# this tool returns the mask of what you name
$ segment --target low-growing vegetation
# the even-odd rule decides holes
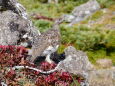
[[[113,0],[96,0],[100,3],[101,9],[101,10],[98,11],[92,15],[92,16],[85,20],[80,23],[76,24],[72,27],[67,27],[67,23],[64,23],[60,25],[61,35],[62,35],[61,40],[62,45],[60,47],[58,51],[61,52],[63,52],[64,48],[68,46],[68,45],[72,45],[76,47],[76,48],[87,52],[89,58],[92,63],[95,64],[97,59],[104,58],[108,58],[112,59],[114,65],[115,63],[115,37],[114,33],[115,31],[114,29],[109,29],[106,25],[114,25],[114,18],[115,16],[111,14],[114,12],[114,7],[115,1]],[[63,14],[70,14],[74,8],[74,7],[78,6],[83,3],[87,2],[89,0],[59,0],[59,2],[58,4],[50,3],[46,3],[49,1],[45,0],[18,0],[26,7],[29,14],[34,14],[32,13],[38,14],[49,17],[50,18],[57,18]],[[32,15],[31,17],[35,26],[37,26],[41,32],[45,32],[46,30],[50,29],[53,23],[52,21],[40,20],[36,20],[32,18]],[[90,23],[88,23],[93,21],[94,22],[91,26]],[[107,9],[105,12],[102,9]],[[111,28],[112,26],[109,27]]]
[[[17,66],[22,66],[26,67],[27,66],[38,69],[45,71],[47,71],[55,68],[56,66],[56,64],[50,64],[46,62],[42,62],[40,66],[37,66],[30,63],[26,60],[27,56],[27,52],[26,48],[22,47],[12,46],[0,46],[0,86],[2,82],[3,83],[4,83],[8,85],[9,86],[55,86],[53,85],[58,86],[77,86],[75,85],[79,86],[79,85],[84,79],[82,77],[68,73],[69,72],[56,71],[52,73],[48,74],[43,74],[40,72],[31,69],[25,68],[21,69],[17,70],[19,69],[14,70],[14,67]]]
[[[100,3],[101,9],[96,12],[91,16],[85,20],[74,25],[70,27],[68,26],[68,22],[63,22],[65,23],[60,24],[61,39],[61,44],[58,50],[58,53],[62,53],[66,47],[71,45],[75,47],[76,49],[81,50],[87,53],[89,60],[95,65],[97,65],[96,61],[100,59],[104,59],[106,58],[112,60],[113,64],[114,67],[115,65],[115,24],[114,26],[115,20],[115,1],[113,0],[96,0]],[[51,64],[46,62],[42,62],[39,66],[29,62],[27,59],[28,59],[28,51],[25,47],[21,46],[9,45],[0,45],[0,86],[3,84],[7,86],[80,86],[80,83],[84,81],[83,77],[79,75],[70,74],[69,72],[64,72],[60,70],[61,71],[58,70],[52,73],[46,74],[36,70],[46,71],[44,72],[54,69],[58,65],[54,63]],[[80,5],[88,1],[89,0],[57,0],[59,1],[57,4],[53,2],[48,4],[48,0],[19,0],[20,3],[23,4],[27,11],[34,25],[39,29],[41,33],[46,31],[50,29],[52,26],[54,22],[54,20],[64,14],[71,14],[71,13],[74,8],[75,7]],[[33,15],[37,15],[44,16],[48,18],[55,19],[49,21],[47,18],[46,20],[40,19],[35,19]]]

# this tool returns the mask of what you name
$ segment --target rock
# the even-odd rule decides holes
[[[111,30],[115,30],[115,24],[106,24],[105,27],[106,28]]]
[[[70,46],[66,48],[65,51],[66,59],[59,63],[58,71],[59,70],[66,71],[67,72],[82,76],[83,78],[84,76],[85,82],[81,84],[86,84],[84,85],[80,85],[83,86],[88,86],[88,81],[87,83],[88,75],[88,71],[91,70],[92,70],[93,66],[92,65],[89,61],[87,55],[82,51],[76,50],[74,47]]]
[[[67,71],[74,74],[82,74],[83,72],[87,72],[92,69],[92,65],[89,61],[87,55],[82,51],[76,50],[74,47],[70,46],[66,48],[65,51],[66,59],[65,60],[61,62],[60,66],[60,70],[61,69],[65,71]]]
[[[84,82],[81,83],[81,86],[89,86],[88,82],[87,78],[88,80],[88,71],[92,70],[93,69],[93,65],[89,62],[87,55],[82,51],[76,50],[74,47],[70,46],[68,47],[64,50],[66,58],[66,59],[60,62],[58,68],[56,69],[64,71],[78,75],[82,76],[84,78]]]
[[[113,69],[102,69],[94,70],[89,72],[89,79],[88,77],[89,85],[92,86],[115,86],[115,68]]]
[[[88,2],[81,5],[75,8],[72,12],[73,15],[77,17],[79,16],[80,17],[84,17],[90,15],[96,11],[100,9],[100,7],[99,3],[95,0],[89,0]]]
[[[100,59],[95,62],[100,66],[104,68],[107,68],[112,67],[112,60],[110,59],[105,59],[107,58],[103,59]]]
[[[103,11],[101,12],[105,13],[109,12],[109,9],[107,8],[105,8],[101,10]]]
[[[59,1],[57,0],[48,0],[48,3],[53,3],[58,4]]]
[[[112,14],[115,15],[115,11],[113,11]]]
[[[75,19],[75,16],[71,15],[68,15],[66,14],[64,15],[65,19],[66,22],[70,22]]]
[[[76,7],[72,12],[71,15],[67,15],[65,20],[71,23],[69,25],[69,26],[73,26],[72,25],[84,20],[90,16],[98,10],[100,9],[100,5],[99,4],[96,0],[89,0],[88,2]],[[69,19],[72,18],[71,20]],[[69,20],[70,21],[68,21],[68,20]]]
[[[0,4],[1,8],[0,10],[2,11],[7,10],[12,10],[12,11],[25,19],[28,19],[28,16],[25,9],[21,4],[16,1],[18,0],[0,0]]]
[[[39,36],[39,31],[37,31],[37,30],[32,24],[32,23],[27,16],[27,14],[24,7],[19,3],[15,0],[10,0],[4,1],[6,0],[0,0],[0,7],[1,5],[0,12],[0,45],[18,45],[22,44],[23,45],[21,38],[22,40],[23,38],[23,36],[27,35],[28,39],[29,40],[26,40],[26,42],[29,41],[31,41],[31,43],[34,41],[37,36]]]

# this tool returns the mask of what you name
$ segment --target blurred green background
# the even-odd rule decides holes
[[[63,51],[67,46],[72,45],[77,49],[82,50],[86,52],[88,56],[90,61],[94,64],[96,64],[96,60],[106,58],[108,58],[112,60],[114,67],[115,65],[115,1],[113,0],[96,0],[100,3],[101,9],[92,15],[92,16],[81,22],[72,26],[73,27],[67,27],[67,23],[64,23],[60,25],[61,35],[61,43],[62,43],[58,51],[59,53],[63,52]],[[24,6],[26,8],[29,15],[38,14],[43,15],[41,16],[46,16],[50,18],[57,18],[63,14],[70,14],[74,8],[75,7],[80,5],[88,1],[89,0],[59,0],[59,2],[58,4],[52,3],[48,3],[48,0],[19,0]],[[51,28],[53,22],[45,20],[36,20],[31,17],[33,16],[30,16],[32,20],[34,25],[42,32],[44,32]],[[91,21],[95,22],[92,24],[90,24]]]

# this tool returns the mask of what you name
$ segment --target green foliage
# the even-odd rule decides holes
[[[106,46],[109,47],[115,47],[115,30],[110,31],[108,34],[107,33],[105,40],[106,38]]]
[[[115,67],[115,48],[111,53],[110,51],[110,56],[107,57],[110,59],[112,59],[113,64]]]
[[[95,20],[99,18],[103,15],[103,12],[100,10],[98,11],[92,15],[90,20]]]
[[[86,27],[84,26],[79,26],[81,27],[66,28],[66,30],[63,26],[61,29],[62,37],[62,43],[65,44],[74,44],[77,49],[86,50],[92,49],[96,47],[94,46],[97,45],[101,44],[104,39],[101,38],[103,38],[101,33],[98,33],[101,31],[99,29],[95,29]]]
[[[86,51],[90,61],[95,64],[96,62],[96,60],[103,58],[108,58],[112,59],[114,66],[115,64],[115,53],[114,55],[115,50],[114,46],[115,42],[114,34],[115,32],[113,31],[104,30],[98,27],[99,28],[89,28],[85,26],[81,25],[83,26],[73,26],[72,28],[68,27],[67,27],[64,25],[62,25],[61,28],[62,40],[62,44],[65,45],[71,44],[74,45],[77,49],[84,50]],[[63,46],[63,50],[64,48],[66,46]]]
[[[106,50],[104,48],[97,50],[93,50],[87,51],[87,55],[88,55],[90,61],[95,64],[97,62],[95,61],[102,58],[106,58],[107,57],[106,54]]]
[[[67,5],[63,7],[63,12],[67,13],[71,13],[74,8],[75,3],[71,3],[69,4],[65,4],[63,5]]]
[[[59,0],[59,2],[79,2],[80,3],[81,2],[85,2],[89,0]]]
[[[41,32],[45,32],[46,31],[50,28],[51,28],[52,22],[47,21],[43,20],[37,20],[39,21],[34,21],[34,25],[38,27]]]
[[[58,53],[63,53],[65,48],[65,46],[64,45],[60,45],[58,49]]]
[[[70,86],[80,86],[79,81],[78,81],[73,78],[77,77],[79,76],[74,75],[72,76],[73,82]],[[81,78],[79,78],[79,80],[84,80]]]
[[[61,29],[62,41],[61,39],[62,44],[71,44],[75,43],[76,39],[75,33],[77,29],[76,27],[73,28],[65,26],[64,24],[62,27],[61,25]]]
[[[76,44],[77,48],[80,49],[84,50],[93,49],[95,46],[96,45],[100,44],[102,40],[101,38],[101,34],[96,31],[96,29],[93,30],[93,28],[81,27],[80,27],[78,32],[76,34],[76,39],[77,37]]]
[[[102,8],[106,8],[110,6],[115,4],[115,1],[113,0],[97,0],[100,4]]]
[[[47,0],[35,0],[43,3],[47,3],[49,1]]]
[[[79,82],[77,80],[73,80],[73,83],[69,86],[80,86]]]
[[[114,67],[115,65],[115,49],[113,49],[113,50],[109,52],[105,49],[107,48],[100,48],[102,49],[94,50],[90,50],[86,51],[90,61],[94,64],[96,64],[96,61],[99,59],[107,58],[112,60]]]

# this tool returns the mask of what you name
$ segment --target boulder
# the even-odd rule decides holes
[[[23,41],[24,42],[25,41],[20,40],[23,39],[26,35],[26,39],[28,36],[28,40],[26,40],[26,42],[28,41],[32,41],[30,42],[33,43],[36,37],[39,36],[39,31],[37,31],[37,30],[32,24],[32,23],[27,16],[27,14],[24,7],[19,3],[15,0],[10,0],[4,1],[6,0],[0,0],[0,45],[24,45]]]
[[[61,62],[60,63],[59,69],[70,72],[70,73],[77,74],[83,74],[85,72],[89,72],[87,71],[92,70],[93,66],[89,61],[87,55],[82,51],[76,50],[74,47],[70,46],[65,49],[65,53],[66,59]]]
[[[65,20],[68,22],[70,22],[69,26],[73,26],[72,25],[84,20],[90,16],[98,10],[100,9],[100,7],[99,3],[95,0],[89,0],[89,1],[79,6],[75,7],[71,14],[69,15],[65,15]]]
[[[82,51],[76,50],[74,47],[70,46],[65,49],[65,53],[66,59],[62,61],[59,63],[59,67],[56,69],[68,72],[73,74],[82,76],[84,78],[84,82],[81,83],[81,86],[89,86],[88,81],[88,71],[92,70],[93,66],[89,61],[87,55]]]
[[[75,8],[72,12],[73,15],[77,17],[82,17],[89,16],[96,11],[100,9],[100,7],[99,3],[95,0],[89,0],[89,1]]]

